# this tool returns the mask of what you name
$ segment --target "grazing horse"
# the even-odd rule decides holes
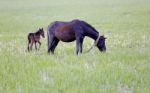
[[[76,53],[78,56],[78,53],[82,53],[82,47],[83,41],[85,36],[87,36],[95,40],[95,47],[96,45],[101,52],[106,51],[105,40],[106,38],[104,36],[100,36],[99,32],[97,31],[96,30],[96,29],[86,22],[81,20],[75,19],[77,20],[73,20],[69,22],[56,21],[52,23],[48,26],[48,33],[47,31],[48,39],[48,53],[52,53],[53,54],[56,47],[59,41],[67,42],[71,42],[75,40],[76,40]]]
[[[32,47],[34,43],[35,45],[35,49],[37,50],[36,42],[37,43],[38,41],[39,45],[40,46],[41,46],[40,37],[41,36],[44,38],[45,37],[43,28],[39,28],[39,30],[37,32],[33,33],[29,33],[28,36],[28,51],[32,50]]]

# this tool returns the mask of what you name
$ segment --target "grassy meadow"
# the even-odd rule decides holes
[[[150,0],[0,0],[0,93],[150,93]],[[36,31],[40,27],[44,27],[46,36],[47,30],[47,26],[52,22],[57,20],[64,21],[69,21],[73,19],[81,19],[86,21],[95,27],[99,32],[107,37],[106,43],[107,51],[106,53],[102,53],[96,48],[89,52],[90,53],[81,54],[78,56],[75,55],[75,42],[69,43],[60,42],[57,47],[54,55],[47,55],[47,37],[41,39],[42,45],[39,51],[34,50],[29,53],[26,51],[27,45],[27,33]],[[83,51],[88,50],[94,41],[89,38],[85,38],[84,42]]]

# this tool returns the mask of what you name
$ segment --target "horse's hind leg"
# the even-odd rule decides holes
[[[48,34],[48,53],[52,52],[51,51],[51,48],[53,44],[54,40],[54,35],[50,34]]]
[[[51,49],[51,53],[54,54],[54,51],[56,47],[58,44],[59,40],[55,38],[52,45]]]
[[[48,49],[48,53],[50,53],[54,54],[54,51],[59,41],[59,40],[54,37],[53,38],[49,40]]]

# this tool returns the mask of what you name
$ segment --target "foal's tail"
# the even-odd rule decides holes
[[[31,43],[30,34],[29,32],[27,39],[28,37],[28,45],[27,49],[29,52],[29,44]]]
[[[31,40],[29,36],[28,37],[28,43],[31,43]]]

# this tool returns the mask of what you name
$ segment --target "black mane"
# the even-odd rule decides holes
[[[84,21],[80,21],[82,22],[87,26],[93,30],[94,31],[98,33],[98,31],[92,26],[86,22]]]

